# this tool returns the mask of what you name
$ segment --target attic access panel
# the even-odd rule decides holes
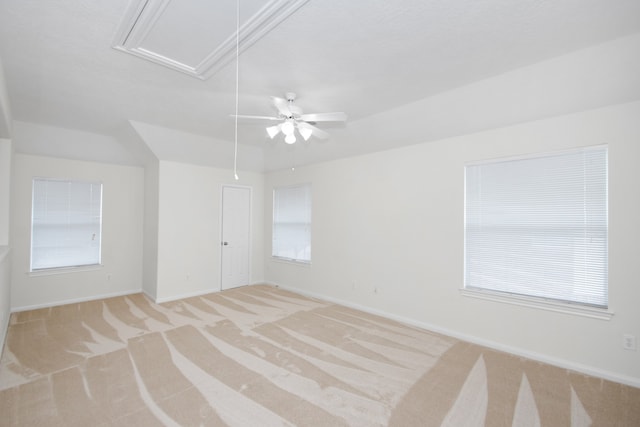
[[[114,48],[154,62],[204,80],[210,77],[235,58],[236,50],[236,0],[215,1],[207,0],[138,0],[131,2],[114,41]],[[305,4],[309,0],[239,0],[240,6],[239,51],[245,50]]]

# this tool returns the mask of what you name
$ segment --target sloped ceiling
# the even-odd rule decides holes
[[[434,0],[359,1],[311,0],[299,3],[290,15],[244,46],[239,61],[239,108],[240,114],[272,115],[268,97],[291,91],[298,93],[298,103],[306,112],[345,111],[350,117],[346,124],[323,127],[331,134],[331,139],[286,147],[281,140],[269,141],[263,127],[241,124],[238,137],[247,161],[240,160],[241,169],[272,170],[289,166],[293,157],[299,165],[430,140],[527,120],[638,99],[640,90],[627,75],[632,87],[615,86],[616,77],[606,74],[626,67],[619,58],[632,57],[626,69],[637,72],[640,25],[640,3],[636,0]],[[235,61],[223,62],[203,80],[113,48],[122,39],[124,23],[131,19],[131,11],[145,2],[134,0],[0,0],[0,51],[11,110],[10,118],[20,123],[13,135],[16,151],[64,155],[79,152],[76,141],[65,145],[65,138],[57,138],[53,146],[45,138],[47,128],[67,129],[71,140],[84,133],[94,135],[92,143],[116,141],[132,154],[130,159],[88,148],[85,157],[93,160],[135,164],[143,162],[123,137],[135,129],[159,158],[179,161],[205,163],[225,168],[234,140],[233,120],[228,117],[235,109]],[[236,1],[180,1],[180,16],[171,15],[171,49],[178,52],[186,33],[197,43],[212,37],[208,32],[193,36],[194,17],[212,21],[223,41],[234,36]],[[595,70],[588,57],[600,44],[621,38],[612,49],[629,49]],[[246,24],[257,10],[279,2],[240,0],[241,24]],[[541,93],[531,80],[548,82],[549,93]],[[171,11],[174,0],[148,0]],[[191,51],[192,43],[184,45],[185,59]],[[566,64],[569,75],[556,77]],[[495,103],[494,94],[504,98]]]

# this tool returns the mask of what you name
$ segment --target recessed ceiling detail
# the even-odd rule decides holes
[[[229,20],[229,16],[236,16],[236,1],[228,1],[193,0],[189,1],[169,0],[140,0],[132,2],[120,26],[114,42],[114,48],[171,68],[204,80],[210,77],[236,57],[236,20]],[[306,3],[309,0],[242,0],[240,6],[239,51],[244,51]]]

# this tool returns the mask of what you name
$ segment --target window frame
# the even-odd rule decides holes
[[[274,187],[272,193],[272,225],[271,248],[271,256],[273,260],[304,265],[311,265],[312,227],[312,188],[311,183],[299,183],[301,184],[296,184]],[[278,255],[274,253],[276,249],[274,242],[277,234],[276,229],[277,206],[276,199],[278,190],[288,190],[297,189],[306,187],[309,201],[308,206],[308,222],[304,223],[308,229],[308,243],[309,259]]]
[[[32,180],[31,211],[30,232],[29,263],[29,275],[36,276],[41,275],[56,274],[77,271],[83,271],[97,269],[102,267],[103,224],[104,192],[104,186],[103,182],[96,180],[92,180],[35,176]],[[34,267],[34,241],[36,238],[36,234],[35,230],[36,226],[35,218],[36,214],[36,200],[37,194],[36,183],[38,182],[66,183],[73,184],[80,184],[91,186],[91,191],[95,186],[99,191],[98,203],[99,202],[97,230],[98,243],[97,248],[97,261],[93,256],[91,262],[65,263],[58,262],[58,265]],[[91,218],[91,209],[83,212]],[[97,225],[94,223],[89,223],[93,226]],[[63,248],[66,246],[60,246],[57,248]],[[66,210],[68,215],[69,209]]]
[[[590,304],[577,301],[568,301],[549,297],[531,295],[519,293],[512,293],[502,290],[495,290],[478,286],[469,286],[467,266],[469,253],[467,245],[468,210],[467,201],[468,195],[468,179],[467,174],[470,166],[488,165],[498,163],[564,155],[584,152],[588,150],[605,150],[605,182],[607,187],[605,195],[606,221],[606,233],[608,234],[609,225],[608,220],[608,145],[597,145],[595,146],[588,146],[552,152],[534,153],[526,155],[491,159],[466,163],[464,167],[464,217],[463,282],[460,293],[465,296],[498,302],[570,314],[574,314],[599,319],[610,320],[614,313],[610,310],[608,297],[604,306]],[[608,272],[607,271],[604,284],[607,294],[609,287]],[[605,259],[608,259],[608,242],[605,246]]]

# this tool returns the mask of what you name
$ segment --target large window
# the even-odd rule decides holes
[[[272,255],[277,258],[305,262],[311,262],[311,186],[307,184],[295,186],[276,188],[273,194],[273,228]]]
[[[73,267],[99,264],[101,260],[102,183],[36,178],[33,183],[31,250],[31,271],[65,267]]]
[[[486,162],[466,166],[465,185],[465,288],[485,290],[604,308],[608,307],[608,223],[607,200],[607,148],[600,146],[535,157]]]

